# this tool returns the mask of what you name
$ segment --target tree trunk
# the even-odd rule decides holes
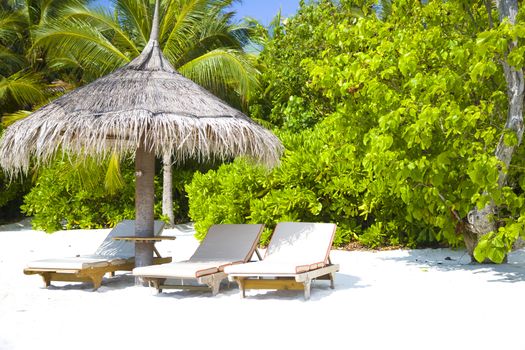
[[[136,152],[135,164],[136,178],[135,203],[136,216],[135,225],[135,237],[153,237],[154,233],[154,183],[155,161],[155,156],[153,152],[145,147],[142,141]],[[153,245],[149,243],[137,243],[135,251],[135,265],[138,267],[151,265],[153,261]],[[137,278],[135,284],[142,284],[141,280]]]
[[[511,161],[515,148],[521,144],[524,129],[523,124],[524,77],[522,69],[517,70],[508,64],[506,59],[502,63],[507,84],[507,91],[509,103],[505,128],[497,146],[495,154],[497,158],[501,161],[508,167]],[[496,210],[494,203],[490,203],[480,210],[474,208],[468,215],[469,228],[470,232],[464,235],[464,238],[467,249],[473,261],[473,252],[480,238],[484,235],[495,230],[496,228],[494,217]],[[517,0],[498,0],[497,4],[499,12],[500,22],[507,18],[512,25],[515,24],[518,11],[518,4]],[[518,141],[516,146],[505,145],[504,134],[510,131],[516,135]],[[500,168],[498,182],[499,187],[503,187],[506,184],[507,176],[504,170]],[[517,46],[517,41],[509,42],[509,52]]]
[[[163,157],[163,187],[162,210],[163,216],[168,217],[169,221],[168,227],[173,227],[174,223],[173,200],[173,193],[172,174],[171,153],[166,153]]]

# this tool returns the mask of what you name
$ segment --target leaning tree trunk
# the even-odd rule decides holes
[[[135,237],[153,237],[154,233],[154,186],[155,156],[153,151],[146,148],[142,141],[136,152],[135,165],[136,174],[135,205],[136,214],[135,223]],[[136,243],[135,254],[135,263],[137,267],[153,265],[153,245],[150,243]],[[135,284],[142,284],[142,280],[138,277]]]
[[[515,148],[521,144],[524,129],[523,124],[524,75],[522,69],[516,69],[508,64],[506,58],[502,63],[507,84],[507,91],[509,104],[505,129],[500,139],[495,152],[496,157],[508,167],[511,161]],[[476,209],[472,210],[468,215],[469,231],[464,234],[464,238],[467,249],[473,261],[473,252],[480,238],[484,235],[497,229],[493,218],[496,212],[495,203],[490,203],[480,210]],[[518,4],[517,0],[498,0],[497,5],[499,13],[500,22],[507,18],[512,25],[515,24],[518,11]],[[517,138],[517,145],[510,146],[505,143],[504,136],[507,131],[513,132]],[[508,177],[502,168],[499,172],[498,184],[500,188],[504,186]],[[518,45],[517,41],[509,42],[509,52]]]
[[[169,219],[169,223],[168,227],[173,227],[174,223],[173,200],[173,193],[172,174],[171,153],[165,153],[163,157],[163,187],[162,210],[163,216],[165,216]]]

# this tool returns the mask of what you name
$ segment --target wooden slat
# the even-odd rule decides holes
[[[153,243],[158,242],[164,240],[175,240],[177,236],[163,236],[147,237],[127,236],[115,236],[117,237],[113,237],[113,240],[133,241],[137,243]]]
[[[339,269],[339,265],[335,264],[334,265],[330,265],[317,269],[309,271],[304,273],[298,274],[295,276],[295,280],[299,282],[303,282],[307,280],[312,280],[317,278],[328,274],[337,272]]]
[[[24,273],[28,275],[35,274],[40,274],[48,287],[51,281],[80,282],[92,282],[94,285],[94,289],[97,289],[102,281],[103,275],[107,273],[113,273],[116,271],[131,271],[135,266],[135,262],[128,262],[123,264],[117,264],[99,267],[90,267],[83,269],[73,269],[69,270],[61,269],[32,269],[30,268],[24,269]],[[172,259],[171,257],[159,258],[157,257],[153,259],[153,264],[171,263]]]
[[[54,281],[73,282],[91,282],[91,280],[88,276],[84,276],[82,277],[72,274],[54,273],[50,273],[49,276],[50,280]]]
[[[296,282],[293,280],[280,279],[276,280],[254,279],[245,279],[242,281],[244,289],[271,289],[294,290],[304,290],[304,284]]]
[[[43,272],[50,272],[69,273],[76,273],[80,271],[79,269],[62,269],[60,270],[54,269],[34,268],[28,268],[23,270],[24,274],[29,275],[35,274],[39,274]]]
[[[207,286],[187,285],[167,285],[161,284],[163,285],[159,285],[159,289],[163,290],[168,289],[191,290],[208,291],[211,289]]]

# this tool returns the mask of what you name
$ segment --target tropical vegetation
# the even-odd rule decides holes
[[[73,86],[85,84],[129,62],[141,52],[149,37],[154,3],[147,1],[125,0],[114,1],[114,10],[89,7],[87,1],[68,1],[34,2],[14,1],[12,6],[34,11],[45,5],[54,9],[54,5],[58,6],[57,16],[40,22],[29,29],[33,41],[27,53],[46,52],[45,59],[56,74]],[[235,24],[231,21],[233,13],[226,11],[232,0],[182,0],[161,3],[159,42],[170,61],[181,73],[197,82],[238,108],[247,108],[247,103],[258,87],[258,73],[253,56],[244,51],[245,45],[255,33],[251,25]],[[108,220],[105,215],[87,215],[91,219],[69,220],[49,207],[42,207],[39,203],[46,198],[47,193],[35,192],[48,176],[49,169],[42,169],[43,175],[39,176],[34,190],[26,199],[27,205],[23,207],[27,214],[36,216],[33,224],[50,232],[66,222],[68,227],[80,227],[112,224],[114,220]],[[121,172],[114,166],[109,168],[105,181],[109,196],[113,197],[129,190],[133,183],[123,181]],[[57,193],[65,193],[67,198],[80,197],[86,188],[70,185],[77,182],[78,164],[72,164],[73,172],[68,172],[69,180],[51,184]],[[172,201],[173,189],[171,185],[165,186],[164,213],[173,224],[176,218]],[[164,185],[171,179],[171,159],[168,154],[164,159]],[[97,166],[91,162],[83,167],[92,172],[104,172],[107,165]],[[196,169],[195,164],[182,164],[182,174],[173,175],[178,179],[187,179],[185,168]],[[123,172],[132,172],[130,162],[123,162]],[[181,185],[177,183],[175,193],[182,191]],[[17,119],[11,116],[3,120]],[[175,210],[182,206],[177,202]],[[186,197],[181,193],[177,198]],[[6,7],[8,12],[13,8]]]
[[[201,238],[212,223],[264,222],[269,229],[261,241],[266,243],[274,224],[280,221],[314,221],[338,223],[335,246],[361,245],[374,248],[389,246],[465,246],[476,259],[500,262],[525,234],[525,159],[521,139],[523,131],[523,79],[525,26],[523,9],[516,1],[505,2],[518,10],[516,18],[498,1],[365,1],[353,0],[302,2],[296,16],[286,19],[277,18],[268,29],[252,21],[234,25],[228,6],[232,1],[175,0],[163,2],[160,41],[167,58],[184,74],[207,87],[267,127],[271,128],[287,146],[279,167],[267,171],[241,158],[222,165],[208,164],[197,170],[194,164],[179,165],[174,175],[176,216],[180,220],[193,220]],[[116,0],[114,12],[95,10],[78,1],[62,1],[60,17],[39,22],[24,21],[22,1],[1,2],[0,31],[0,54],[11,58],[1,59],[0,107],[4,115],[34,108],[64,88],[84,84],[124,64],[137,55],[147,41],[151,17],[150,1]],[[133,216],[131,162],[120,159],[122,185],[105,188],[106,167],[88,163],[94,180],[88,182],[70,162],[59,160],[48,169],[34,169],[36,178],[22,208],[35,218],[34,224],[51,231],[64,227],[88,227],[112,224],[122,218]],[[4,87],[22,77],[31,77],[41,94],[28,94],[36,100],[24,100],[25,92]],[[0,207],[3,197],[24,195],[23,186],[0,192]],[[20,17],[7,16],[18,2]],[[245,51],[255,46],[261,50],[257,55]]]

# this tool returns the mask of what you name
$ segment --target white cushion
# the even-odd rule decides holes
[[[258,276],[259,275],[291,275],[305,272],[323,267],[327,264],[330,251],[336,228],[336,224],[326,223],[296,223],[287,222],[277,224],[265,254],[263,261],[235,265],[229,266],[224,269],[225,273],[233,275],[237,274]]]
[[[229,261],[183,261],[179,262],[141,267],[133,269],[133,275],[137,276],[159,278],[196,278],[200,277],[221,271],[225,266],[232,263]]]
[[[224,272],[230,275],[234,275],[239,274],[239,275],[260,276],[269,275],[267,276],[282,275],[294,275],[298,273],[306,272],[310,270],[310,265],[305,265],[301,266],[294,263],[275,263],[263,261],[255,262],[234,265],[228,266],[224,268]]]
[[[316,266],[325,264],[328,260],[329,255],[336,228],[336,224],[326,223],[300,223],[286,222],[277,224],[265,254],[264,260],[270,262],[294,263],[297,265],[314,265]]]
[[[104,267],[110,264],[109,260],[103,257],[82,257],[75,257],[39,260],[30,262],[26,268],[31,269],[37,269],[66,270],[79,270],[91,267]]]

